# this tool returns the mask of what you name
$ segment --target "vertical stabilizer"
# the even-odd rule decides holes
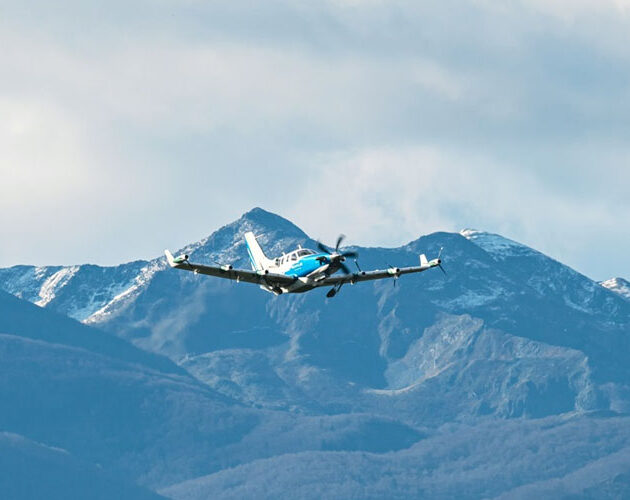
[[[248,252],[251,263],[254,270],[264,270],[270,267],[271,262],[265,255],[262,249],[258,243],[255,236],[252,231],[245,233],[245,239]]]

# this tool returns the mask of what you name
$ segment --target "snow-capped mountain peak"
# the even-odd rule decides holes
[[[511,257],[536,254],[537,252],[527,246],[504,237],[500,235],[474,229],[465,229],[459,232],[464,237],[484,250],[496,259],[501,260]]]
[[[616,277],[599,283],[604,287],[616,293],[625,299],[630,300],[630,282],[622,278]]]

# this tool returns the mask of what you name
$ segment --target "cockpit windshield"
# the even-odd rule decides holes
[[[315,254],[315,252],[309,249],[300,249],[298,252],[298,257],[303,257],[303,256]]]

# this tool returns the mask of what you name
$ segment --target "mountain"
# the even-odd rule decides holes
[[[303,295],[274,297],[252,286],[178,272],[167,267],[163,258],[102,269],[93,281],[75,280],[90,273],[80,268],[53,294],[39,290],[27,277],[46,273],[20,267],[2,271],[12,293],[19,282],[31,298],[47,296],[46,307],[67,314],[84,310],[86,324],[97,326],[133,342],[137,347],[167,356],[216,391],[242,402],[277,409],[297,408],[310,412],[372,411],[386,400],[392,408],[423,398],[423,406],[413,410],[415,424],[438,423],[467,415],[542,416],[563,411],[589,411],[623,407],[620,385],[630,378],[630,367],[627,362],[630,307],[622,298],[567,267],[526,246],[490,233],[466,230],[461,233],[434,233],[396,249],[358,248],[362,268],[382,267],[391,261],[401,266],[415,264],[419,252],[434,256],[442,246],[448,277],[434,271],[399,279],[395,287],[391,281],[345,286],[337,299],[327,301],[320,290]],[[248,266],[242,235],[250,229],[261,235],[261,245],[270,256],[300,245],[315,245],[303,231],[281,217],[257,208],[202,240],[180,250],[196,261]],[[120,292],[104,305],[92,299],[114,289]],[[431,396],[437,386],[449,396],[449,406]],[[494,378],[493,390],[485,390],[486,377]],[[137,275],[131,280],[130,266],[136,266]],[[453,386],[452,376],[463,381]]]
[[[114,498],[125,500],[156,500],[165,498],[107,473],[96,466],[78,460],[70,455],[67,451],[37,443],[15,434],[3,432],[0,435],[0,490],[4,499],[38,500],[44,498],[52,500],[65,500],[71,498],[84,498],[108,500]]]
[[[331,498],[357,499],[366,498],[517,498],[592,499],[627,498],[630,488],[628,473],[630,457],[628,418],[574,419],[568,422],[555,418],[538,420],[514,420],[500,423],[485,421],[472,426],[461,425],[444,429],[408,449],[382,455],[348,451],[336,452],[303,452],[259,460],[165,488],[159,493],[176,500],[199,500],[207,498],[237,499],[242,498],[279,498],[290,492],[292,497],[306,499]]]
[[[54,488],[46,497],[63,497],[72,488],[79,492],[92,485],[109,484],[98,493],[80,496],[92,498],[105,497],[117,488],[122,492],[116,498],[155,498],[151,492],[132,483],[136,482],[152,489],[254,460],[291,452],[333,449],[349,449],[382,453],[407,447],[423,438],[422,432],[415,428],[384,417],[365,414],[307,416],[247,407],[210,389],[164,358],[127,346],[127,351],[111,349],[122,341],[94,328],[89,328],[0,291],[0,358],[2,362],[0,385],[0,446],[6,461],[15,464],[0,473],[0,484],[7,483],[3,491],[16,491],[15,498],[35,498],[46,485]],[[29,486],[25,478],[41,473],[41,483]]]
[[[32,339],[84,349],[90,352],[108,356],[131,363],[144,364],[154,369],[168,373],[186,373],[181,368],[163,357],[137,348],[127,342],[100,330],[82,324],[58,313],[34,306],[28,302],[17,298],[5,292],[0,292],[0,309],[4,312],[0,317],[0,332],[19,332],[20,336]]]
[[[604,287],[612,291],[629,300],[630,300],[630,282],[621,278],[613,278],[600,283]]]
[[[232,408],[233,402],[202,385],[165,358],[147,353],[133,357],[128,353],[143,353],[127,343],[127,351],[110,347],[125,342],[103,332],[80,324],[2,293],[0,297],[0,356],[3,368],[0,383],[0,429],[68,452],[80,460],[105,467],[110,473],[152,484],[156,477],[181,477],[182,468],[168,463],[176,457],[180,460],[180,446],[189,446],[187,471],[196,460],[208,461],[208,455],[199,445],[191,446],[198,439],[213,448],[239,438],[255,425],[258,419],[249,409]],[[205,429],[198,426],[200,417],[204,419]]]
[[[344,286],[337,298],[325,299],[325,290],[276,297],[248,284],[237,284],[168,268],[163,257],[111,267],[81,266],[58,268],[19,266],[0,270],[0,288],[42,306],[42,313],[53,311],[83,320],[83,337],[102,330],[153,359],[121,361],[112,347],[105,357],[116,360],[116,368],[64,372],[79,361],[70,348],[100,356],[92,346],[65,346],[63,358],[48,375],[84,381],[92,372],[120,374],[119,382],[105,384],[112,393],[128,387],[121,400],[147,401],[147,414],[132,414],[130,430],[110,428],[117,452],[110,455],[107,469],[128,473],[135,480],[173,498],[192,498],[256,496],[270,498],[285,490],[315,497],[320,490],[303,485],[329,486],[325,496],[359,498],[389,491],[391,497],[480,497],[532,491],[559,491],[571,494],[573,483],[559,479],[574,474],[582,479],[579,495],[623,488],[628,481],[622,473],[587,479],[600,461],[618,471],[625,462],[627,414],[630,409],[630,301],[532,248],[488,232],[465,230],[460,233],[433,233],[398,248],[357,248],[362,269],[414,265],[420,252],[435,257],[442,246],[447,277],[436,271],[389,280]],[[193,261],[249,267],[242,234],[254,230],[268,255],[275,256],[300,244],[312,248],[316,243],[290,221],[256,208],[207,237],[182,249]],[[219,428],[229,444],[199,433],[198,426]],[[33,430],[15,425],[3,428],[39,441]],[[47,355],[24,366],[50,365],[49,339],[35,338],[46,343]],[[106,449],[77,456],[100,464]],[[50,433],[42,441],[75,452],[68,443],[54,444]],[[131,452],[121,444],[135,435]],[[119,455],[131,456],[123,467]],[[106,413],[111,402],[97,407]],[[148,429],[138,430],[146,418]]]

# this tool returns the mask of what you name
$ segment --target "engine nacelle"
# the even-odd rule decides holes
[[[178,256],[173,259],[173,262],[176,264],[180,264],[188,261],[189,255],[185,254],[181,254],[183,255]]]

